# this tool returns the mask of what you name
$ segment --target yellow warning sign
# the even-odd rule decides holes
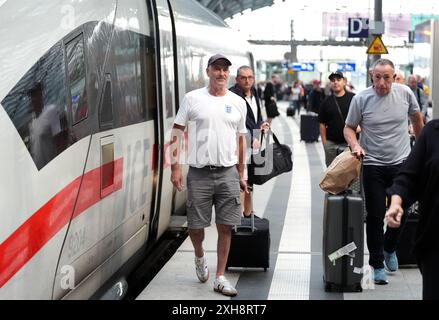
[[[368,54],[377,54],[375,55],[382,54],[388,54],[388,51],[381,38],[381,36],[375,36],[374,40],[373,40],[368,48],[367,53]]]

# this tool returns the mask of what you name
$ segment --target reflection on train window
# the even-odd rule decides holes
[[[107,68],[107,72],[111,72],[112,76],[112,95],[114,110],[114,128],[122,127],[146,121],[153,118],[153,113],[151,110],[155,104],[151,102],[151,98],[155,96],[152,78],[155,79],[155,72],[153,56],[154,49],[152,39],[148,37],[126,30],[115,29],[113,38],[112,47]]]
[[[20,135],[31,155],[38,169],[42,168],[54,158],[69,146],[69,138],[66,104],[64,63],[63,58],[63,53],[60,43],[53,47],[38,61],[34,65],[23,77],[1,102]]]
[[[105,85],[103,94],[102,101],[100,108],[100,116],[99,120],[101,129],[111,129],[113,126],[113,101],[112,88],[111,75],[106,73],[105,78]]]
[[[81,34],[66,45],[66,52],[68,72],[69,86],[73,119],[73,123],[77,123],[87,117],[88,111],[88,105],[86,91],[86,77],[84,55],[84,50],[83,35]]]
[[[161,42],[163,47],[162,54],[162,68],[164,72],[163,77],[163,88],[165,95],[166,118],[170,118],[174,116],[174,108],[175,110],[174,101],[174,64],[173,55],[172,36],[170,32],[165,31],[161,31]]]

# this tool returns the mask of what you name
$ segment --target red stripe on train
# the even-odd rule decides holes
[[[68,223],[75,205],[76,196],[81,182],[81,177],[78,177],[47,202],[2,243],[0,245],[0,288],[12,278],[38,251]],[[123,166],[123,158],[122,158],[98,168],[92,170],[84,174],[83,180],[73,218],[78,216],[105,197],[121,189],[122,188]],[[104,175],[104,183],[107,185],[105,193],[101,193],[101,171]],[[107,181],[113,181],[112,185]]]

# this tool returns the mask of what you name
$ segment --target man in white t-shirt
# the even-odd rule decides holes
[[[209,276],[209,272],[205,255],[202,244],[204,239],[204,228],[210,226],[212,214],[212,206],[215,205],[215,221],[218,233],[216,277],[214,283],[214,290],[228,296],[237,296],[237,291],[224,275],[231,241],[231,230],[233,225],[241,225],[241,211],[240,190],[248,192],[247,185],[244,175],[245,153],[246,148],[245,135],[247,131],[245,123],[246,119],[246,105],[242,98],[227,89],[228,80],[230,75],[229,67],[231,63],[229,59],[219,53],[209,59],[206,71],[209,78],[209,86],[187,93],[182,101],[174,123],[171,141],[173,146],[172,159],[172,172],[171,181],[180,192],[184,186],[179,157],[183,131],[188,127],[188,162],[190,166],[187,178],[188,193],[187,206],[187,215],[189,235],[195,250],[195,261],[197,278],[202,282],[206,282]]]

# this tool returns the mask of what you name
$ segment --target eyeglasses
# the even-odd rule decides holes
[[[251,81],[249,80],[254,80],[254,76],[246,76],[248,77],[244,76],[239,76],[240,79],[246,81],[247,80]]]

